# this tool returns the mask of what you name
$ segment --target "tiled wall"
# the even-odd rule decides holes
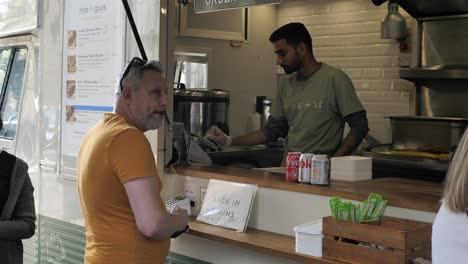
[[[393,40],[385,40],[380,38],[380,23],[387,13],[386,4],[379,7],[374,6],[370,0],[306,0],[298,1],[284,0],[279,6],[279,26],[291,22],[301,22],[305,24],[312,36],[314,53],[318,60],[339,68],[345,71],[352,79],[358,94],[368,113],[371,134],[382,142],[387,143],[391,141],[391,134],[389,120],[383,117],[391,115],[413,115],[414,95],[414,84],[399,78],[399,43]]]

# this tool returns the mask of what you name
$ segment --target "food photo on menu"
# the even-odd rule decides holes
[[[75,107],[72,105],[67,105],[66,108],[66,122],[71,123],[75,122],[76,120],[75,111]]]
[[[70,73],[76,72],[77,70],[76,64],[77,60],[76,55],[70,55],[72,56],[68,56],[67,71]]]
[[[68,36],[67,47],[70,48],[74,48],[76,47],[77,31],[75,30],[71,30],[69,31],[68,32]]]
[[[66,93],[66,97],[69,99],[71,99],[75,97],[76,85],[76,80],[67,80]]]

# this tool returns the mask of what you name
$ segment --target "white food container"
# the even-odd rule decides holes
[[[342,157],[337,157],[331,158],[331,170],[360,171],[372,171],[372,158],[370,157],[354,156],[344,156]]]
[[[372,171],[361,171],[341,170],[332,170],[331,173],[331,179],[333,180],[350,181],[354,181],[371,180],[372,178]]]
[[[296,252],[299,253],[313,256],[318,257],[322,257],[322,240],[324,236],[322,233],[322,219],[294,227],[294,229],[296,240]]]

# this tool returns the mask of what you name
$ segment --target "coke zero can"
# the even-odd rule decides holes
[[[300,155],[299,165],[298,178],[299,182],[304,183],[310,183],[312,162],[313,154],[311,153],[304,153]]]

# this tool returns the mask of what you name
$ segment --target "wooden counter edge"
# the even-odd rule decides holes
[[[317,195],[328,196],[340,196],[341,198],[362,201],[368,198],[369,192],[375,192],[381,194],[384,198],[388,200],[388,205],[403,208],[436,213],[439,208],[439,197],[435,198],[417,197],[404,197],[399,194],[390,195],[387,193],[383,193],[376,189],[364,190],[351,185],[357,185],[351,182],[343,182],[330,186],[315,186],[308,184],[291,183],[283,180],[276,174],[255,170],[249,170],[233,168],[209,166],[205,167],[201,166],[195,167],[176,167],[173,169],[166,169],[166,173],[173,174],[175,169],[176,174],[192,177],[208,179],[215,179],[243,183],[256,184],[260,187]],[[373,180],[373,182],[384,181],[389,178]],[[223,169],[226,170],[226,174],[219,172]],[[411,180],[401,179],[400,180],[402,182]],[[442,192],[442,187],[440,187],[440,196]],[[399,180],[392,178],[395,182]],[[423,183],[429,185],[432,183]]]
[[[309,256],[298,253],[295,252],[295,238],[288,236],[255,229],[248,228],[244,233],[225,228],[207,224],[196,221],[194,217],[192,217],[189,223],[190,228],[187,234],[194,236],[231,245],[255,251],[261,253],[290,259],[304,263],[333,264],[341,264],[344,262],[337,261],[332,259]]]

